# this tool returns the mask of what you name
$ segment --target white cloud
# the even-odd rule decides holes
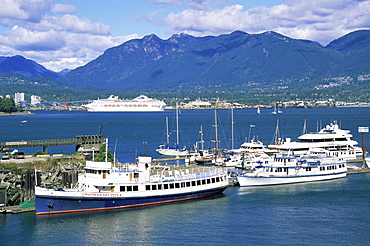
[[[41,64],[54,71],[59,71],[65,68],[72,69],[85,64],[94,59],[107,49],[113,46],[116,46],[132,38],[139,38],[136,34],[126,36],[114,37],[110,36],[110,26],[97,22],[92,22],[87,19],[82,19],[72,14],[77,8],[71,5],[65,5],[59,4],[53,5],[51,0],[0,0],[0,24],[13,28],[3,32],[0,36],[0,54],[11,56],[20,54]],[[59,17],[52,14],[59,14]]]
[[[78,8],[72,5],[59,4],[55,4],[52,8],[51,12],[55,14],[72,14],[76,12]]]
[[[370,0],[361,1],[351,0],[296,0],[287,3],[274,6],[270,8],[264,7],[257,7],[247,10],[244,9],[242,5],[238,4],[210,11],[191,9],[187,9],[179,13],[171,13],[162,21],[171,28],[169,33],[176,33],[185,32],[195,36],[211,35],[209,34],[218,35],[227,32],[231,32],[235,30],[240,30],[252,33],[256,33],[266,31],[276,31],[293,38],[308,39],[317,41],[324,45],[336,38],[355,30],[360,29],[366,29],[370,28]]]
[[[22,20],[32,22],[37,22],[50,10],[53,0],[0,0],[0,24],[6,25],[14,21]]]

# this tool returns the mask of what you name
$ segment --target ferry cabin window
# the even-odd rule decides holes
[[[162,184],[158,184],[158,190],[161,190],[162,188]]]
[[[216,182],[216,179],[214,178],[211,179],[213,184],[214,183]]]
[[[153,185],[152,186],[152,190],[157,190],[157,186],[155,184]]]
[[[192,181],[191,184],[192,182],[192,186],[196,186],[196,181]]]
[[[145,188],[146,186],[146,190],[150,190],[150,185],[146,185]]]
[[[139,173],[134,173],[134,178],[139,178]]]
[[[190,187],[191,186],[189,181],[187,182],[186,183],[186,187]]]
[[[164,184],[164,189],[169,189],[169,185],[168,184]]]
[[[185,186],[185,182],[181,182],[181,188],[184,188]]]
[[[127,186],[127,191],[132,191],[132,186]]]
[[[218,177],[216,177],[216,182],[220,182],[220,178]]]
[[[201,181],[199,180],[197,180],[197,185],[201,185]]]
[[[120,191],[123,192],[127,189],[124,189],[127,187],[124,186],[120,186]]]
[[[170,189],[173,189],[174,187],[174,183],[170,183]]]
[[[179,183],[175,183],[175,188],[180,188],[180,184]]]

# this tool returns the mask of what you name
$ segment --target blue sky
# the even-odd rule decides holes
[[[33,60],[54,71],[59,71],[65,68],[72,69],[83,65],[99,56],[108,48],[119,45],[133,38],[141,38],[146,35],[155,34],[163,39],[182,32],[195,36],[218,35],[240,30],[253,34],[269,31],[275,31],[292,38],[307,39],[318,42],[323,45],[350,32],[361,29],[370,29],[370,0],[244,0],[238,1],[232,0],[79,0],[0,0],[0,56],[7,56],[20,55]]]

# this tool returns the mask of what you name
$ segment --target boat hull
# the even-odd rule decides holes
[[[342,178],[346,177],[347,172],[341,172],[332,174],[314,175],[291,176],[251,176],[247,175],[239,176],[238,179],[240,186],[265,186],[274,185],[289,184],[298,183],[311,182],[328,180]]]
[[[36,215],[61,213],[89,211],[118,209],[142,206],[153,205],[164,203],[167,203],[192,199],[196,199],[213,196],[221,194],[228,187],[226,186],[203,190],[179,194],[164,195],[136,197],[111,197],[99,196],[99,193],[92,196],[91,195],[87,196],[86,195],[66,197],[56,195],[52,196],[48,195],[35,195],[36,211]]]

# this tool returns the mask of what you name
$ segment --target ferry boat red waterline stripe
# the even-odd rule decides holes
[[[138,164],[125,164],[115,168],[110,162],[95,162],[89,161],[86,163],[85,172],[79,176],[79,186],[74,189],[51,189],[36,187],[35,191],[36,215],[60,213],[117,209],[159,204],[213,196],[221,194],[228,186],[228,182],[227,173],[224,169],[216,167],[195,167],[185,166],[181,167],[164,165],[152,166],[151,161],[151,157],[138,157]]]

